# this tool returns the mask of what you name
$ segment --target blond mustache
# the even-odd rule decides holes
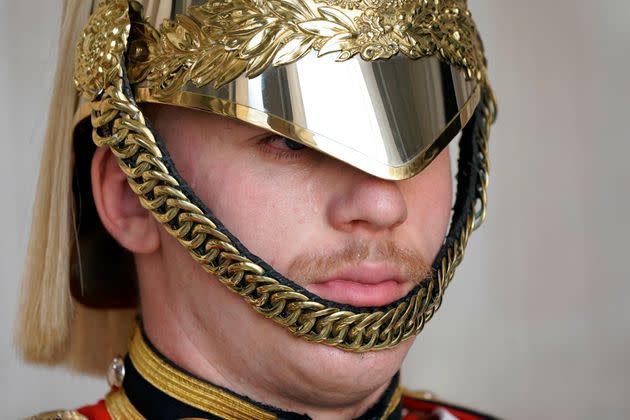
[[[394,241],[386,241],[374,244],[365,242],[357,243],[350,243],[340,250],[316,254],[299,255],[290,265],[288,271],[288,277],[303,285],[307,285],[319,280],[332,276],[335,272],[352,265],[357,265],[363,261],[392,263],[400,267],[402,276],[406,279],[410,280],[417,284],[432,274],[431,266],[421,254],[398,246]]]

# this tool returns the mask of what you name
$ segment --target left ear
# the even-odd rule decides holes
[[[156,251],[160,245],[159,226],[148,210],[144,209],[127,183],[126,175],[119,168],[116,159],[110,150],[106,148],[99,148],[95,152],[92,162],[91,170],[92,190],[97,211],[104,226],[120,245],[135,254],[147,254]]]

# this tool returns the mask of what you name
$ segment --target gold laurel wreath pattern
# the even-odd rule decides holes
[[[325,6],[315,6],[311,0],[217,0],[188,8],[187,15],[178,15],[175,21],[165,20],[157,31],[144,21],[134,22],[134,40],[129,56],[129,72],[131,84],[145,81],[155,97],[167,97],[176,93],[188,82],[200,87],[211,83],[217,88],[233,80],[243,73],[250,78],[257,76],[270,66],[281,66],[295,62],[314,50],[320,56],[337,52],[336,61],[345,61],[358,54],[365,60],[387,59],[399,53],[414,59],[429,56],[438,55],[445,61],[464,70],[468,78],[480,80],[485,77],[483,50],[465,0],[359,0],[352,5],[343,1],[329,0]]]
[[[266,275],[264,269],[239,252],[228,236],[221,232],[213,221],[206,217],[201,209],[190,201],[166,165],[153,133],[148,127],[141,110],[124,94],[121,59],[106,61],[116,68],[104,69],[109,74],[118,74],[91,104],[92,139],[97,146],[110,148],[128,179],[128,183],[144,207],[189,251],[191,256],[209,273],[215,276],[232,291],[240,295],[259,313],[285,327],[294,334],[308,340],[358,352],[390,348],[421,331],[441,304],[444,291],[453,277],[455,269],[461,261],[471,232],[482,223],[485,217],[488,176],[487,144],[490,126],[494,119],[494,98],[485,94],[482,104],[485,123],[478,134],[482,164],[479,175],[478,202],[469,209],[461,235],[448,250],[427,287],[418,289],[417,293],[408,300],[386,311],[367,312],[354,312],[324,305]],[[101,45],[86,46],[82,43],[94,41],[94,37],[83,37],[78,49],[85,51],[102,51],[105,47]],[[106,19],[105,27],[119,27],[120,21],[97,11],[95,19]],[[86,96],[91,97],[93,89],[84,89],[84,77],[91,77],[77,74],[77,84]],[[102,29],[104,24],[91,19],[85,33],[92,33],[94,24]],[[123,0],[107,0],[101,4],[101,9],[119,3]],[[120,46],[108,40],[110,48],[120,52]],[[78,68],[89,68],[93,63],[82,63]],[[99,55],[90,59],[100,63]],[[126,40],[121,37],[117,42],[124,44]],[[79,56],[78,60],[85,60],[87,56]]]

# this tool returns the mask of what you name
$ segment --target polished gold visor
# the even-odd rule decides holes
[[[127,59],[129,74],[137,101],[170,104],[203,110],[238,119],[297,141],[376,176],[387,179],[403,179],[413,176],[425,167],[467,123],[479,101],[484,75],[482,48],[465,1],[418,2],[413,0],[374,2],[364,0],[355,2],[304,0],[169,0],[159,2],[144,0],[142,10],[137,2],[132,2],[132,21]]]
[[[139,86],[136,90],[136,99],[140,102],[156,102],[198,109],[237,119],[271,131],[304,144],[378,177],[389,179],[403,179],[413,176],[430,163],[467,122],[479,101],[480,94],[477,83],[472,80],[466,80],[465,73],[431,56],[415,60],[397,56],[388,60],[366,61],[358,57],[338,63],[331,57],[318,57],[313,53],[296,62],[282,67],[271,67],[253,79],[243,76],[217,89],[209,85],[199,88],[188,84],[181,93],[165,98],[153,96],[150,89]]]

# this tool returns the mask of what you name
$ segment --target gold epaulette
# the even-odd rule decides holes
[[[77,411],[71,410],[55,410],[57,411],[52,411],[41,413],[37,415],[29,417],[23,420],[89,420],[87,417],[81,414]]]

